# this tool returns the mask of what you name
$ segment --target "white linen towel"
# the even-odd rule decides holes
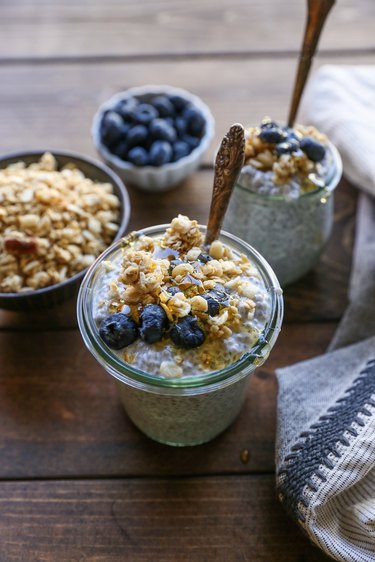
[[[279,385],[278,408],[278,430],[276,455],[277,471],[277,486],[280,499],[292,516],[318,546],[335,560],[347,562],[375,562],[375,198],[375,67],[322,66],[313,76],[304,95],[298,122],[312,124],[324,132],[337,147],[343,159],[345,175],[357,186],[370,195],[361,195],[357,215],[357,229],[349,296],[350,302],[326,355],[276,371]]]

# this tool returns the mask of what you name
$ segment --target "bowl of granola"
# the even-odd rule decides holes
[[[124,235],[129,220],[130,204],[126,189],[120,178],[106,166],[85,156],[63,151],[50,152],[40,150],[8,154],[0,158],[0,308],[11,310],[28,310],[48,308],[75,295],[87,269],[110,244]]]

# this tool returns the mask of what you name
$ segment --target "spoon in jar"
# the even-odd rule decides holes
[[[336,0],[307,0],[308,6],[308,11],[304,37],[302,47],[300,52],[299,61],[288,120],[288,126],[293,127],[298,110],[303,91],[308,77],[311,65],[323,27],[329,13]]]
[[[214,240],[218,238],[233,188],[244,162],[245,146],[245,140],[244,129],[241,124],[234,124],[223,138],[215,160],[213,190],[206,233],[205,240],[205,245],[210,245]]]

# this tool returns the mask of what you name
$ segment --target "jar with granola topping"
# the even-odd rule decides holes
[[[325,136],[312,127],[305,127],[298,125],[293,129],[283,127],[266,118],[259,127],[253,127],[246,130],[246,141],[245,164],[235,186],[224,222],[224,229],[240,237],[256,248],[271,264],[282,286],[286,285],[300,278],[316,265],[329,238],[333,224],[333,193],[342,175],[342,163],[338,152]]]
[[[133,233],[104,252],[89,270],[81,286],[77,306],[78,322],[84,342],[93,355],[116,380],[121,400],[129,417],[137,427],[154,440],[174,446],[194,445],[207,442],[226,429],[238,415],[245,397],[250,376],[267,358],[277,338],[282,323],[283,305],[280,287],[273,271],[264,259],[246,243],[224,231],[209,248],[202,245],[205,228],[180,214],[171,224],[152,227]]]

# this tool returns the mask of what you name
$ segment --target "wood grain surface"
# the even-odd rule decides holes
[[[277,56],[286,49],[295,54],[300,46],[305,16],[305,3],[300,0],[234,0],[230,2],[223,0],[142,0],[138,1],[102,0],[66,0],[59,2],[52,0],[36,0],[32,3],[28,0],[1,0],[0,47],[1,57],[45,57],[70,55],[73,61],[77,56],[84,55],[98,56],[103,55],[134,56],[147,55],[152,58],[169,55],[217,53],[221,56],[232,52],[270,52]],[[339,57],[342,50],[374,49],[375,6],[372,0],[339,0],[324,33],[320,47],[322,51],[329,49]]]
[[[207,445],[191,448],[177,449],[152,442],[134,427],[124,413],[111,376],[107,374],[86,349],[77,330],[45,331],[17,331],[0,333],[0,402],[1,422],[0,445],[0,478],[96,476],[109,476],[245,473],[274,471],[274,455],[276,388],[274,369],[324,353],[333,334],[334,323],[317,324],[290,324],[284,328],[274,349],[265,365],[256,371],[251,381],[244,407],[234,425],[221,436]],[[241,461],[241,453],[245,448],[251,454],[246,464]]]
[[[92,119],[99,106],[112,95],[129,87],[147,84],[169,84],[184,88],[198,95],[210,108],[215,119],[215,135],[203,163],[212,167],[214,155],[223,136],[233,123],[239,122],[245,125],[258,124],[266,114],[275,119],[286,120],[296,65],[296,59],[275,59],[271,57],[265,60],[246,60],[238,61],[216,60],[198,60],[138,62],[115,64],[72,64],[40,66],[26,63],[21,66],[0,66],[0,121],[1,125],[0,152],[26,148],[69,149],[91,155],[96,155],[90,133]],[[375,64],[375,53],[361,57],[362,64]],[[359,62],[357,57],[345,56],[339,63],[354,64]],[[315,67],[333,60],[317,57]]]
[[[312,545],[286,516],[275,497],[273,475],[256,476],[224,477],[173,479],[129,479],[51,482],[28,482],[0,483],[0,527],[3,531],[0,546],[0,559],[5,562],[66,562],[79,561],[102,562],[199,562],[211,560],[218,562],[328,562],[328,558]]]
[[[274,466],[277,388],[274,369],[324,353],[346,305],[354,228],[357,191],[344,180],[336,192],[334,232],[317,268],[285,291],[286,316],[282,333],[267,363],[253,375],[242,412],[231,428],[209,444],[193,448],[175,449],[152,442],[131,425],[121,406],[112,379],[86,351],[76,326],[74,300],[45,312],[25,314],[0,311],[0,562],[202,562],[323,562],[328,560],[285,515],[274,494]],[[211,194],[213,157],[221,138],[232,123],[254,124],[266,114],[285,121],[305,17],[304,2],[269,0],[192,0],[186,3],[181,0],[65,0],[2,0],[0,7],[0,153],[26,148],[65,148],[95,156],[90,134],[91,119],[99,105],[115,92],[145,83],[174,84],[198,94],[210,107],[216,122],[216,133],[201,170],[186,180],[178,189],[161,195],[144,194],[129,186],[132,208],[130,230],[168,221],[179,211],[206,223]],[[373,64],[375,60],[374,28],[375,10],[373,0],[340,0],[329,19],[315,64]]]

